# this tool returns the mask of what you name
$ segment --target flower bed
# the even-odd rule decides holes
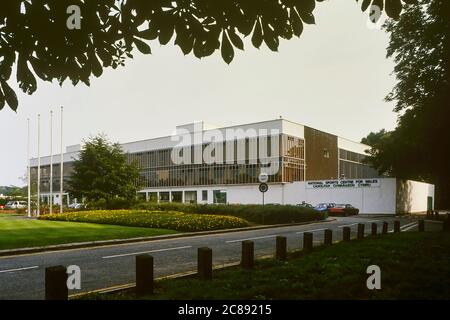
[[[86,211],[72,212],[61,214],[44,215],[39,218],[42,220],[67,221],[76,222],[84,222],[115,225],[141,227],[170,229],[172,230],[188,232],[226,229],[244,227],[249,225],[247,221],[238,217],[218,215],[198,214],[183,213],[176,211],[158,211],[136,210],[99,210],[95,211]]]

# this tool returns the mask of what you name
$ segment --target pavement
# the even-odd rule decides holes
[[[213,265],[217,267],[240,261],[241,252],[241,241],[246,240],[253,240],[255,244],[255,256],[259,257],[274,254],[275,248],[275,237],[279,235],[287,237],[288,250],[302,249],[303,232],[314,232],[314,245],[320,245],[323,241],[324,228],[333,230],[333,241],[342,240],[342,226],[350,226],[352,230],[352,236],[356,237],[357,223],[366,223],[365,233],[370,234],[370,223],[376,222],[380,233],[383,221],[389,221],[389,230],[393,230],[393,220],[400,220],[402,231],[417,230],[417,219],[409,217],[362,217],[357,216],[337,218],[333,221],[303,225],[276,227],[265,229],[240,231],[228,233],[211,234],[124,244],[118,244],[96,247],[34,253],[4,257],[0,257],[0,299],[4,300],[21,299],[44,299],[44,285],[45,267],[60,265],[68,266],[73,265],[79,266],[81,270],[81,290],[70,290],[69,294],[77,294],[98,289],[133,283],[135,279],[135,256],[142,253],[148,253],[154,257],[155,277],[162,277],[196,270],[197,258],[197,248],[206,246],[213,249]],[[426,222],[425,229],[438,228],[437,223]]]

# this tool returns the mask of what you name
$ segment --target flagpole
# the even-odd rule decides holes
[[[28,162],[27,171],[27,178],[28,190],[27,206],[28,208],[27,215],[30,219],[31,215],[31,183],[30,170],[31,172],[30,165],[30,121],[28,117],[27,120],[27,164]]]
[[[63,167],[63,108],[61,105],[61,127],[60,146],[60,153],[61,151],[60,158],[60,213],[63,213]]]
[[[41,216],[40,215],[40,175],[41,171],[40,167],[41,165],[40,152],[40,114],[38,114],[38,142],[37,146],[38,150],[38,155],[37,182],[37,217]]]
[[[52,214],[53,198],[53,137],[53,111],[50,111],[50,189],[49,191],[50,195],[49,200],[50,198],[49,209],[49,213]]]

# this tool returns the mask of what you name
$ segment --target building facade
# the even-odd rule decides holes
[[[217,127],[209,126],[202,122],[193,123],[176,127],[176,132],[169,136],[121,144],[123,149],[127,153],[129,162],[137,163],[140,171],[139,186],[139,195],[150,201],[165,202],[171,201],[195,203],[230,203],[229,191],[247,187],[257,190],[259,184],[258,177],[261,172],[268,173],[270,190],[279,187],[309,180],[346,179],[378,178],[377,172],[363,162],[368,146],[284,119],[266,121],[229,127]],[[73,161],[77,160],[81,145],[69,146],[64,156],[64,177],[65,185],[70,179]],[[41,194],[44,198],[49,196],[50,157],[41,157]],[[53,191],[59,190],[60,180],[59,155],[54,157],[53,176]],[[31,171],[32,189],[37,190],[37,159],[32,159]],[[259,203],[261,197],[255,198],[249,192],[247,202]],[[286,199],[281,198],[272,200],[278,203],[286,203]],[[69,194],[64,201],[70,202]]]

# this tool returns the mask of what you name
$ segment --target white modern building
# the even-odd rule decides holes
[[[304,201],[313,204],[327,202],[352,204],[365,214],[393,214],[403,212],[424,212],[434,208],[434,186],[414,181],[402,181],[394,178],[380,177],[375,170],[363,163],[368,146],[284,119],[266,121],[229,127],[214,127],[201,122],[178,126],[174,135],[121,144],[130,161],[136,162],[140,169],[139,194],[149,201],[162,202],[213,203],[244,203],[251,204],[262,203],[258,177],[261,172],[269,173],[268,190],[265,194],[265,203],[296,204]],[[77,159],[81,145],[69,146],[64,156],[64,179],[69,181],[73,162]],[[48,198],[50,157],[42,157],[41,162],[41,195]],[[54,165],[54,186],[59,186],[59,163]],[[37,159],[32,159],[32,180],[36,181]],[[70,201],[68,194],[65,201]]]

